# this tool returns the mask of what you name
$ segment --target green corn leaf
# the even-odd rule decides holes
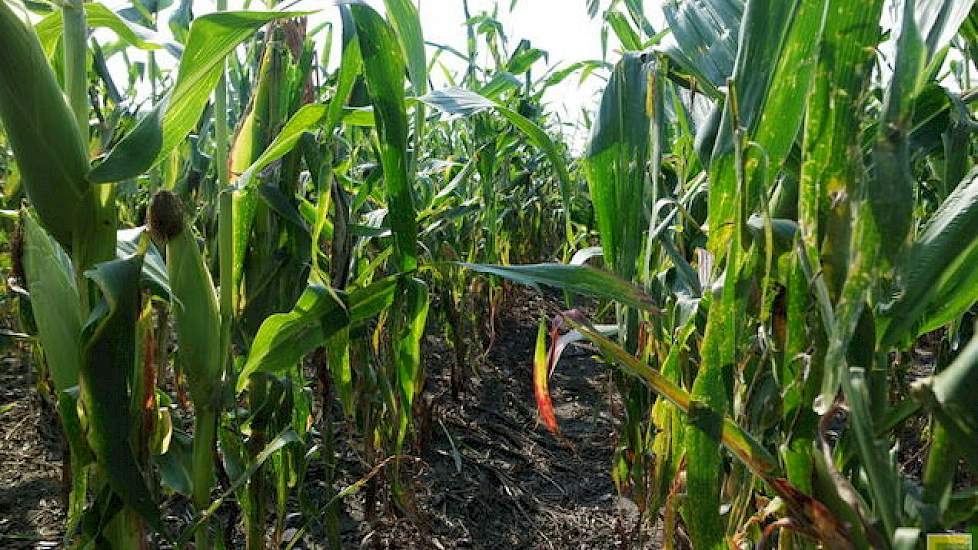
[[[21,214],[24,244],[23,261],[27,287],[31,292],[32,313],[37,326],[39,339],[44,350],[44,356],[56,393],[61,426],[69,445],[72,471],[79,472],[94,459],[87,443],[77,412],[77,388],[82,357],[81,346],[82,317],[74,273],[70,260],[55,239],[45,232],[29,210],[24,209]],[[77,475],[73,478],[68,500],[66,529],[69,533],[74,529],[82,515],[86,501],[87,476]]]
[[[443,112],[455,115],[468,116],[487,109],[494,109],[525,135],[533,145],[537,147],[548,157],[557,174],[564,211],[565,230],[569,240],[573,238],[570,215],[570,193],[573,186],[564,155],[547,133],[535,123],[512,109],[490,100],[477,93],[460,88],[449,88],[444,90],[438,90],[418,99],[421,101]]]
[[[348,327],[344,327],[327,339],[325,346],[327,353],[328,366],[344,412],[347,418],[352,418],[355,411],[356,404],[354,392],[352,367],[350,353],[350,332]]]
[[[560,185],[560,195],[564,208],[564,224],[568,239],[573,237],[570,218],[570,192],[573,185],[564,155],[547,133],[536,123],[515,111],[472,91],[461,88],[449,88],[442,90],[438,90],[418,99],[442,112],[454,115],[467,116],[489,109],[494,109],[521,132],[535,146],[545,154],[557,173],[557,180]]]
[[[136,460],[130,441],[130,401],[128,387],[129,371],[135,367],[135,327],[139,310],[140,290],[139,285],[143,259],[139,254],[130,258],[101,263],[85,274],[100,288],[103,297],[95,306],[82,332],[83,348],[83,360],[80,371],[81,400],[88,426],[88,442],[109,485],[125,504],[137,512],[150,526],[159,531],[163,530],[159,511]]]
[[[350,319],[347,308],[338,292],[321,286],[312,285],[306,288],[291,312],[272,315],[263,321],[253,342],[246,361],[239,375],[236,391],[240,393],[247,387],[249,375],[259,372],[281,372],[296,365],[301,358],[312,351],[341,329],[349,324]]]
[[[829,343],[825,359],[825,370],[821,394],[816,402],[816,411],[823,415],[835,400],[840,387],[847,403],[858,456],[869,480],[868,487],[874,501],[875,513],[879,514],[887,532],[892,533],[901,524],[903,491],[898,472],[890,457],[886,442],[878,438],[875,429],[871,395],[866,373],[873,365],[873,339],[861,336],[862,321],[868,313],[865,309],[871,286],[878,272],[877,258],[879,254],[881,236],[877,233],[871,205],[866,201],[860,201],[853,226],[852,259],[834,311],[834,320],[829,320]],[[862,352],[858,364],[850,365],[846,359],[851,347]],[[876,328],[869,322],[870,331]]]
[[[351,323],[356,324],[361,323],[375,316],[388,307],[393,303],[395,292],[398,287],[398,276],[391,276],[374,282],[364,287],[350,291],[347,302]]]
[[[235,493],[249,481],[261,468],[264,463],[277,452],[288,445],[298,443],[301,438],[290,428],[286,428],[267,444],[247,465],[233,481],[228,489],[216,499],[212,503],[207,509],[198,513],[194,520],[180,535],[177,543],[183,547],[205,523],[220,507],[226,499]]]
[[[394,318],[393,349],[398,385],[402,399],[399,413],[400,427],[397,440],[398,448],[403,442],[408,424],[414,413],[413,404],[415,398],[421,390],[423,381],[422,377],[423,373],[421,358],[421,343],[424,333],[430,301],[428,289],[423,281],[413,278],[406,278],[401,281],[401,287],[394,304],[395,311]]]
[[[86,144],[68,104],[25,13],[16,13],[14,4],[0,1],[0,119],[17,163],[24,188],[41,224],[65,247],[72,246],[72,233],[87,234],[94,223],[93,215],[94,201],[89,184],[85,177],[89,167]]]
[[[404,85],[405,63],[393,29],[378,13],[368,6],[361,4],[350,5],[356,27],[368,88],[373,105],[378,134],[380,138],[380,154],[387,194],[390,223],[394,236],[398,269],[403,272],[416,270],[418,264],[416,215],[408,168],[408,123],[404,105]]]
[[[106,158],[90,175],[92,181],[101,182],[116,181],[137,175],[163,160],[194,128],[221,76],[226,56],[262,26],[273,20],[305,15],[310,12],[263,12],[239,11],[212,13],[193,20],[177,73],[176,82],[166,97],[127,134]]]
[[[359,51],[359,44],[356,39],[348,5],[339,5],[344,23],[343,30],[343,51],[336,90],[334,96],[326,106],[319,104],[309,104],[302,107],[292,116],[261,155],[242,171],[237,184],[242,187],[249,186],[254,176],[270,164],[292,151],[303,134],[317,127],[322,127],[328,136],[342,120],[346,121],[344,108],[362,64]],[[371,120],[373,112],[367,113]]]
[[[176,81],[167,99],[167,107],[162,117],[162,147],[156,160],[158,162],[177,146],[195,126],[221,76],[225,57],[258,29],[273,20],[306,15],[311,12],[260,12],[239,11],[210,13],[193,21],[177,73]]]
[[[408,70],[414,94],[419,97],[428,92],[428,75],[424,41],[418,9],[412,0],[383,0],[391,24],[396,32]]]
[[[744,200],[750,211],[765,197],[798,133],[804,113],[804,103],[797,98],[807,95],[815,65],[817,40],[821,33],[826,0],[751,0],[747,3],[740,34],[738,55],[733,74],[733,98],[728,96],[710,162],[710,184],[708,217],[710,250],[720,259],[731,237],[733,214],[738,196],[736,189],[736,163],[734,142],[736,129],[742,129],[751,147],[745,149],[745,157],[742,161],[746,186]]]
[[[803,107],[796,97],[806,95],[814,68],[814,40],[821,32],[825,7],[824,0],[800,0],[788,2],[768,0],[748,0],[740,30],[737,58],[709,166],[710,186],[708,198],[708,247],[718,260],[727,257],[723,290],[710,307],[705,335],[700,349],[701,363],[691,392],[696,404],[691,410],[684,440],[687,451],[687,509],[693,542],[696,547],[710,548],[723,547],[724,525],[719,513],[722,480],[721,427],[719,420],[727,410],[729,401],[724,372],[738,362],[739,330],[746,317],[746,298],[741,283],[751,271],[754,254],[742,259],[742,236],[747,216],[757,205],[767,203],[766,198],[802,122]]]
[[[624,305],[651,312],[658,312],[658,308],[653,303],[652,298],[636,286],[616,276],[589,266],[554,264],[537,264],[513,266],[461,263],[461,265],[475,271],[499,276],[526,285],[535,287],[542,285],[553,287],[584,295],[598,297],[618,301]]]
[[[98,183],[117,182],[137,176],[153,163],[162,148],[162,135],[160,131],[161,116],[165,103],[161,102],[139,120],[134,128],[121,139],[104,158],[93,167],[88,175],[89,182]]]
[[[142,279],[143,286],[149,288],[158,297],[165,300],[169,300],[172,294],[170,287],[165,261],[159,249],[151,242],[145,252]],[[145,230],[145,226],[135,228],[118,230],[116,242],[116,257],[122,259],[138,253],[142,244],[142,237]]]
[[[302,107],[291,117],[269,146],[242,172],[238,179],[238,185],[242,187],[249,185],[256,174],[272,163],[292,151],[303,134],[323,124],[329,111],[329,106],[318,104],[309,104]]]
[[[657,458],[653,467],[650,492],[652,500],[650,509],[659,509],[664,503],[681,465],[682,458],[685,451],[684,442],[684,423],[683,412],[667,399],[658,399],[653,406],[652,418],[657,430],[652,448]],[[673,341],[661,370],[662,376],[680,388],[681,368],[684,354],[688,352],[687,342],[695,330],[696,315],[688,315],[684,324],[679,328],[677,337]]]
[[[270,12],[237,11],[211,13],[193,20],[177,72],[176,81],[169,93],[156,108],[163,111],[143,119],[133,131],[139,133],[130,140],[125,137],[119,145],[127,144],[117,155],[109,155],[119,159],[96,172],[95,177],[102,181],[120,174],[138,174],[163,160],[178,146],[197,124],[222,73],[226,56],[261,27],[273,20],[306,15],[311,12]],[[158,149],[151,160],[148,152],[153,149]],[[134,157],[126,158],[131,153],[137,153]],[[138,151],[144,145],[146,150]]]
[[[392,304],[398,281],[397,277],[389,277],[352,291],[349,295],[320,286],[310,285],[302,294],[291,312],[269,316],[260,326],[244,366],[239,376],[236,391],[241,392],[247,385],[248,377],[255,372],[281,372],[295,365],[304,356],[325,343],[331,353],[342,354],[342,350],[333,346],[343,345],[342,335],[350,325],[364,322]]]
[[[541,59],[546,60],[547,56],[546,52],[537,48],[531,48],[529,40],[522,40],[506,64],[506,71],[500,75],[503,81],[510,81],[506,74],[515,79],[515,75],[521,75],[529,71],[534,64]],[[491,90],[499,94],[495,90]]]
[[[726,414],[718,414],[703,409],[703,404],[659,371],[653,368],[614,342],[587,327],[580,326],[572,319],[566,320],[576,328],[629,375],[639,378],[650,388],[689,418],[689,423],[709,421],[722,445],[756,476],[766,482],[784,501],[788,514],[802,525],[810,525],[815,533],[830,547],[841,549],[852,542],[847,528],[829,513],[825,505],[803,494],[781,478],[781,471],[775,458],[766,450],[764,446]],[[688,439],[685,443],[687,462],[691,457],[692,451]],[[688,486],[689,464],[687,464],[687,497],[694,498]],[[722,548],[728,548],[722,541],[715,544]],[[719,508],[712,513],[719,516]],[[721,524],[719,536],[723,535]]]
[[[146,27],[129,21],[100,2],[84,2],[86,25],[94,29],[108,29],[115,33],[121,40],[132,46],[145,50],[156,50],[165,47],[169,42],[165,37]],[[55,10],[36,24],[35,28],[42,46],[48,57],[52,56],[61,38],[63,23],[61,10]]]
[[[911,338],[936,328],[958,317],[978,299],[978,288],[972,283],[976,278],[975,259],[978,249],[978,170],[973,170],[945,201],[923,229],[901,264],[899,286],[895,299],[881,308],[885,330],[881,333],[880,345],[885,349],[906,338]]]
[[[884,99],[883,110],[872,154],[873,172],[868,184],[868,194],[874,221],[880,234],[886,236],[880,243],[882,256],[892,263],[897,260],[897,253],[902,250],[913,222],[914,194],[915,179],[912,171],[909,147],[909,132],[913,116],[914,100],[920,88],[922,72],[925,66],[927,52],[914,17],[915,0],[908,0],[904,3],[902,27],[897,42],[897,54],[892,78]]]
[[[605,14],[606,20],[613,30],[624,48],[628,51],[637,51],[642,49],[642,42],[640,36],[631,25],[623,13],[617,11],[610,11]]]
[[[73,268],[70,260],[56,240],[48,235],[29,211],[25,209],[21,213],[24,240],[23,261],[27,287],[31,294],[32,309],[40,340],[45,352],[45,358],[58,394],[77,384],[81,359],[81,337],[82,317]]]
[[[724,527],[719,513],[723,463],[720,447],[723,429],[721,419],[728,409],[728,399],[724,379],[724,367],[734,363],[736,350],[737,300],[735,292],[739,275],[739,239],[736,235],[731,242],[724,284],[721,295],[711,303],[704,337],[700,349],[701,362],[692,387],[690,404],[687,410],[688,420],[684,436],[684,443],[687,454],[687,506],[691,535],[694,545],[704,548],[723,548]]]
[[[570,243],[573,239],[573,231],[571,227],[571,190],[573,186],[568,170],[564,153],[541,127],[516,111],[497,103],[495,109],[514,126],[524,134],[531,143],[542,151],[550,161],[556,173],[561,195],[561,201],[563,208],[563,217],[565,224],[565,235]]]
[[[836,297],[841,287],[848,261],[850,206],[848,197],[857,196],[857,186],[865,169],[860,155],[850,155],[850,151],[861,150],[860,134],[862,102],[870,82],[874,49],[880,37],[879,25],[883,4],[882,0],[876,0],[853,10],[849,0],[829,0],[824,31],[821,40],[818,61],[806,114],[801,175],[799,187],[799,220],[802,238],[813,266],[821,263],[829,291]],[[821,215],[825,217],[823,230],[819,224]],[[818,236],[824,232],[824,248]],[[825,261],[819,262],[820,248]],[[830,204],[829,197],[841,199]]]
[[[686,2],[670,1],[663,4],[663,12],[674,41],[663,45],[660,49],[682,68],[698,77],[699,84],[714,96],[719,95],[718,89],[726,84],[727,78],[732,74],[737,52],[738,36],[744,9],[744,0],[709,0],[702,2]]]
[[[174,432],[170,441],[167,451],[154,459],[160,471],[161,484],[168,489],[188,496],[192,494],[193,487],[192,482],[192,465],[191,442],[190,437],[180,432]]]
[[[523,84],[513,73],[506,71],[496,72],[478,91],[478,94],[486,98],[495,99],[507,91],[519,88]],[[435,93],[439,92],[436,89]]]
[[[583,165],[593,203],[605,259],[611,269],[624,280],[632,280],[636,273],[638,259],[642,250],[643,230],[646,225],[646,166],[650,148],[650,130],[651,114],[647,105],[650,70],[640,54],[625,54],[616,67],[604,92],[588,146],[583,158]]]
[[[287,218],[305,231],[302,222],[297,220],[291,207],[282,203],[290,202],[281,194],[268,193],[269,188],[257,188],[252,181],[258,170],[290,152],[309,125],[317,120],[308,121],[310,113],[316,119],[317,112],[301,111],[302,117],[276,138],[277,125],[285,119],[288,95],[281,83],[288,72],[296,68],[286,60],[286,52],[275,38],[283,32],[284,26],[276,24],[258,64],[256,86],[243,119],[239,123],[230,152],[229,167],[231,174],[246,172],[232,191],[231,256],[230,268],[233,292],[241,290],[241,280],[248,282],[245,293],[255,289],[259,279],[264,279],[271,274],[267,271],[263,272],[265,263],[259,259],[245,264],[249,250],[261,251],[249,246],[257,216],[268,210],[266,204],[279,213],[286,213]],[[280,310],[285,304],[273,305],[262,301],[272,297],[266,292],[266,298],[249,297],[250,306],[258,309],[253,312],[246,312],[248,332],[256,331],[264,311]],[[260,228],[255,234],[258,239],[262,238]],[[270,151],[266,151],[269,146],[275,147]]]

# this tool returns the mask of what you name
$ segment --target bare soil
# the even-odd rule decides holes
[[[54,413],[33,389],[32,377],[26,363],[15,357],[0,358],[0,548],[53,548],[59,546],[64,518],[61,496],[62,478],[61,458],[62,448],[60,430]]]

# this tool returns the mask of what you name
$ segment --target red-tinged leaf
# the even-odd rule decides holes
[[[560,433],[556,418],[548,387],[548,379],[551,355],[548,351],[546,343],[547,328],[546,319],[541,319],[539,326],[535,350],[533,377],[534,392],[537,405],[542,421],[552,433]]]
[[[802,492],[795,487],[786,479],[782,478],[771,477],[766,480],[783,500],[791,516],[793,529],[821,541],[831,548],[854,548],[853,542],[846,528],[823,503]]]

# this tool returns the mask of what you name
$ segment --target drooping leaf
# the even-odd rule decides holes
[[[95,306],[82,331],[83,350],[79,381],[82,403],[88,424],[88,442],[109,485],[125,504],[137,512],[150,526],[159,531],[163,529],[158,508],[147,485],[134,454],[130,439],[130,403],[128,380],[135,365],[135,332],[140,296],[139,284],[143,261],[141,254],[129,258],[100,263],[85,275],[95,282],[102,294],[102,298]]]
[[[130,45],[145,50],[155,50],[163,48],[168,42],[165,37],[146,27],[128,20],[119,15],[101,2],[84,2],[84,6],[87,26],[94,29],[104,28],[112,31],[121,39]],[[49,57],[53,54],[56,47],[61,38],[63,23],[61,10],[56,10],[36,24],[35,28],[43,48]]]
[[[101,162],[96,163],[88,175],[89,182],[98,183],[117,182],[137,176],[153,163],[162,147],[161,114],[166,105],[165,101],[157,104],[151,111],[147,113],[137,122],[135,127],[116,144]]]
[[[162,255],[154,243],[150,243],[145,253],[142,277],[142,284],[150,289],[161,299],[169,300],[171,293],[165,262]],[[116,251],[117,258],[122,259],[139,253],[142,237],[147,227],[141,226],[130,229],[117,230]]]
[[[239,375],[236,392],[244,391],[251,374],[259,372],[280,372],[296,365],[303,356],[311,352],[339,330],[348,325],[350,320],[347,308],[338,292],[321,286],[308,286],[290,312],[269,316],[261,325],[253,342],[246,361]]]
[[[419,100],[442,112],[462,116],[468,116],[494,107],[495,103],[480,94],[459,88],[437,89],[428,94],[419,98]]]
[[[687,2],[670,1],[663,4],[663,12],[673,37],[660,47],[673,61],[702,80],[701,84],[715,91],[726,83],[726,79],[732,74],[736,57],[740,25],[744,10],[744,0],[710,0],[699,2]]]
[[[208,14],[195,19],[191,25],[186,47],[180,61],[175,83],[167,98],[167,107],[161,118],[162,146],[154,162],[159,162],[177,146],[195,126],[221,76],[225,57],[257,30],[269,22],[277,19],[304,16],[309,12],[282,12],[228,11]]]
[[[626,305],[654,313],[658,311],[651,297],[635,286],[609,273],[585,265],[541,264],[508,266],[461,263],[461,265],[478,272],[491,274],[503,277],[519,283],[535,287],[542,284],[580,294],[614,300]]]

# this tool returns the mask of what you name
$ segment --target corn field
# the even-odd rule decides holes
[[[893,549],[969,548],[978,531],[978,152],[974,148],[978,119],[978,6],[971,0],[548,0],[553,9],[587,13],[601,34],[602,57],[550,64],[550,53],[508,34],[500,15],[524,0],[475,11],[467,0],[210,4],[197,0],[134,0],[122,7],[93,0],[0,0],[0,261],[7,283],[0,294],[0,320],[5,384],[27,385],[19,399],[40,411],[38,425],[56,435],[58,476],[47,498],[59,505],[55,539],[9,528],[19,502],[0,500],[0,547],[102,548],[666,548]],[[600,540],[535,524],[524,533],[474,540],[431,519],[437,512],[501,486],[529,522],[568,492],[547,464],[524,457],[520,467],[552,482],[529,486],[519,472],[486,466],[488,457],[534,452],[538,445],[558,463],[598,453],[599,472],[576,472],[581,487],[619,503]],[[425,10],[464,13],[465,44],[439,44],[426,39]],[[575,120],[560,115],[554,89],[600,82],[601,96]],[[501,427],[456,419],[481,406],[480,418],[502,418],[525,406],[533,420]],[[490,382],[492,357],[521,343],[509,377]],[[569,418],[589,383],[598,389],[594,416]],[[432,490],[437,461],[455,489]],[[2,398],[2,426],[21,403]],[[379,539],[379,525],[396,525],[405,534]],[[606,452],[583,434],[605,430]],[[477,449],[473,432],[497,433]]]

